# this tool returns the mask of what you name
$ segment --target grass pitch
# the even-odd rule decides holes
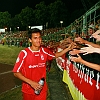
[[[19,47],[20,48],[13,46],[8,47],[7,45],[1,45],[0,43],[0,63],[9,64],[10,65],[14,65],[14,64],[19,53],[22,49],[23,49],[25,48]]]

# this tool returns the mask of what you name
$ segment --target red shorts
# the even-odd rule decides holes
[[[47,92],[43,92],[43,93],[38,94],[40,95],[35,95],[23,93],[23,100],[46,100],[47,96]]]

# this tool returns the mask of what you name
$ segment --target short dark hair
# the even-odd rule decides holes
[[[40,33],[41,36],[41,30],[37,28],[32,28],[34,29],[30,29],[28,32],[28,38],[32,39],[31,38],[33,33]]]

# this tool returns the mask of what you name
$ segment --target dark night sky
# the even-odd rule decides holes
[[[21,9],[23,9],[27,6],[28,6],[34,9],[36,4],[41,3],[39,2],[43,1],[43,0],[2,0],[3,1],[0,0],[0,12],[7,11],[13,16],[20,13],[21,11]],[[83,8],[83,6],[81,2],[81,0],[62,0],[65,4],[68,10],[71,11],[75,11],[73,10],[77,9]],[[54,2],[55,0],[44,0],[46,2],[45,3],[45,4],[49,4]]]

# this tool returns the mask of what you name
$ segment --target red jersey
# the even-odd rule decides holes
[[[24,50],[22,50],[19,54],[14,67],[13,70],[13,72],[21,72],[25,77],[34,81],[39,82],[39,81],[43,76],[46,80],[46,61],[50,60],[55,57],[54,53],[50,51],[50,50],[46,48],[40,47],[39,51],[33,51],[29,48],[31,47],[29,47]],[[34,94],[34,89],[28,84],[24,82],[23,81],[22,88],[22,92],[30,94]],[[46,81],[41,92],[46,91],[47,91],[47,88]]]

